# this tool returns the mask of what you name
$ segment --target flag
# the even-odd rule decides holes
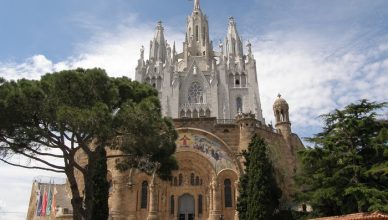
[[[52,210],[54,218],[56,214],[56,198],[57,190],[55,185],[54,184],[53,191],[52,206]]]
[[[39,189],[37,193],[37,201],[36,216],[40,216],[41,211],[42,207],[42,201],[43,197],[42,192],[42,188],[41,184],[38,183]]]
[[[46,215],[49,216],[50,216],[51,212],[52,204],[52,195],[53,197],[52,192],[53,194],[52,189],[52,185],[50,180],[49,191],[48,196],[48,200],[46,210]]]
[[[39,216],[46,216],[47,200],[47,195],[46,186],[44,189],[43,201],[42,204],[41,215]]]

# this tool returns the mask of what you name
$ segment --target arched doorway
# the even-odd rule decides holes
[[[178,219],[181,220],[194,220],[195,210],[195,201],[193,196],[188,194],[185,194],[180,197],[179,198],[179,204]]]

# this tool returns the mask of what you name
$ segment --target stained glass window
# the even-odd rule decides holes
[[[203,197],[200,193],[200,195],[198,195],[198,213],[200,216],[203,212]]]
[[[192,172],[190,179],[190,181],[191,185],[195,185],[195,178],[193,173]]]
[[[170,202],[170,214],[173,215],[175,211],[175,204],[174,195],[171,195]]]
[[[191,103],[202,103],[204,102],[203,97],[203,90],[199,82],[193,82],[190,87],[189,89],[189,93],[188,102]]]
[[[148,190],[148,183],[147,181],[143,181],[141,191],[141,208],[143,209],[147,208],[147,204]]]
[[[242,106],[243,108],[243,103],[241,97],[238,97],[236,100],[236,105],[237,111],[238,113],[243,111]]]
[[[229,179],[225,179],[224,184],[224,193],[225,203],[225,207],[232,207],[232,195],[231,180]]]

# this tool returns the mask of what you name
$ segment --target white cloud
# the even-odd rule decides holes
[[[118,26],[114,33],[102,32],[94,37],[87,43],[77,45],[76,51],[76,55],[59,62],[55,63],[44,55],[39,54],[27,59],[22,64],[14,63],[0,63],[0,76],[10,80],[21,79],[19,78],[39,79],[41,75],[51,72],[59,71],[67,69],[74,69],[79,67],[84,68],[92,68],[97,67],[105,69],[110,76],[126,76],[134,78],[137,61],[140,57],[140,48],[142,44],[148,49],[149,42],[152,38],[154,34],[155,24],[148,24],[134,25],[135,21],[131,18],[126,21],[129,26]],[[169,27],[165,27],[165,32],[166,38],[171,45],[174,41],[181,42],[184,36]]]
[[[295,130],[305,131],[311,127],[319,128],[320,122],[317,116],[363,98],[380,101],[388,101],[388,57],[380,55],[388,52],[388,44],[378,44],[361,53],[356,51],[349,50],[340,54],[323,52],[323,48],[331,43],[320,41],[317,37],[312,40],[300,39],[294,40],[295,35],[282,35],[282,33],[272,33],[276,41],[263,44],[257,40],[252,42],[255,46],[259,83],[264,114],[268,123],[273,120],[272,106],[277,94],[281,93],[290,105],[291,119]],[[133,78],[141,44],[145,46],[147,53],[149,44],[154,32],[154,24],[147,24],[135,25],[132,17],[125,26],[118,26],[114,33],[101,33],[94,37],[87,43],[78,45],[74,56],[59,62],[54,62],[44,55],[36,55],[21,63],[0,63],[0,76],[10,79],[18,79],[22,78],[37,79],[44,73],[80,67],[86,68],[99,67],[106,69],[110,76],[120,76],[124,75]],[[32,179],[38,172],[28,171],[16,168],[0,166],[0,179],[8,179],[0,183],[0,189],[8,189],[2,191],[0,199],[4,204],[0,203],[6,211],[26,212]],[[166,37],[171,45],[174,39],[179,47],[184,35],[172,28],[166,26]],[[8,219],[23,219],[15,215]],[[10,181],[14,186],[9,188]]]
[[[388,64],[388,57],[384,55],[388,48],[386,44],[380,44],[374,45],[367,50],[359,51],[350,49],[341,53],[328,56],[324,53],[320,53],[318,45],[314,44],[310,44],[310,41],[295,41],[283,37],[279,37],[277,43],[268,43],[264,45],[256,46],[256,51],[255,56],[257,60],[257,66],[260,83],[263,110],[268,122],[273,119],[272,105],[278,93],[281,93],[288,102],[290,106],[291,120],[296,130],[305,130],[310,126],[321,127],[321,122],[318,116],[359,100],[365,98],[375,101],[388,101]],[[255,41],[256,45],[261,42]]]

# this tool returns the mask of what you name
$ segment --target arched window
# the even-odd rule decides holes
[[[206,32],[205,27],[202,27],[202,40],[203,46],[205,43],[205,36]]]
[[[196,186],[200,185],[199,177],[197,176],[195,181],[195,185],[198,185]]]
[[[188,110],[186,113],[186,118],[191,118],[192,116],[191,110]]]
[[[203,91],[202,87],[199,82],[193,82],[190,87],[188,93],[188,99],[189,103],[203,103]]]
[[[243,73],[242,72],[241,79],[241,87],[247,87],[247,79],[245,74]]]
[[[203,212],[203,197],[200,193],[198,196],[198,215],[201,215]]]
[[[141,194],[141,209],[145,209],[147,208],[147,204],[148,190],[148,183],[147,181],[143,181],[142,183]]]
[[[174,177],[173,184],[175,186],[179,185],[178,184],[177,177]]]
[[[185,113],[186,112],[182,109],[180,113],[180,117],[182,118],[186,117]]]
[[[195,177],[193,173],[192,173],[190,177],[190,181],[191,185],[195,185]]]
[[[205,112],[202,108],[199,113],[200,118],[201,117],[204,117],[205,116]]]
[[[240,81],[241,80],[237,79],[235,81],[235,87],[239,87],[240,85]]]
[[[193,116],[191,117],[195,118],[198,118],[199,116],[198,111],[195,109],[193,112]]]
[[[240,97],[239,96],[236,100],[236,103],[237,113],[244,111],[243,110],[242,108],[243,106],[242,98]]]
[[[199,28],[197,24],[195,27],[195,33],[196,41],[199,41]]]
[[[210,109],[207,109],[206,112],[206,117],[210,117],[211,116],[211,112]]]
[[[183,175],[181,174],[179,174],[179,181],[178,179],[179,183],[179,186],[182,186],[183,182]]]
[[[232,207],[232,195],[231,180],[229,179],[225,179],[224,184],[224,193],[225,203],[225,207]]]
[[[173,215],[174,215],[175,211],[175,204],[174,195],[171,195],[170,202],[170,214]]]

